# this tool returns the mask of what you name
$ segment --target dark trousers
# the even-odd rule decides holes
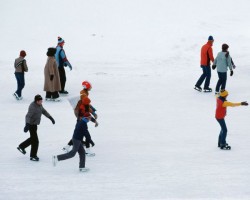
[[[57,92],[46,92],[46,98],[53,98],[54,99],[59,97],[59,93]]]
[[[58,160],[59,161],[60,161],[64,160],[69,159],[75,156],[75,155],[78,151],[80,161],[79,166],[79,168],[84,168],[85,166],[85,161],[86,157],[85,154],[85,150],[80,140],[79,140],[72,138],[73,146],[72,150],[69,152],[65,154],[62,154],[57,156]]]
[[[218,75],[219,79],[216,86],[216,92],[220,92],[218,91],[225,89],[226,85],[227,77],[227,72],[218,72]]]
[[[20,97],[22,96],[22,89],[24,88],[25,84],[24,73],[20,72],[15,72],[15,76],[17,81],[17,89],[15,93]]]
[[[224,118],[222,119],[216,119],[218,122],[221,128],[221,130],[219,136],[218,142],[218,146],[225,145],[226,143],[227,132],[227,128]]]
[[[58,68],[60,77],[61,88],[61,91],[64,91],[65,89],[66,79],[66,75],[64,67],[60,67]]]
[[[201,65],[201,67],[203,71],[203,73],[200,77],[195,85],[195,86],[199,86],[199,88],[205,79],[204,89],[205,89],[209,88],[211,76],[211,67],[209,66],[205,66]]]
[[[29,146],[31,145],[30,157],[34,157],[37,156],[38,147],[39,145],[39,141],[37,133],[37,125],[30,125],[29,131],[30,133],[30,138],[29,138],[23,142],[18,146],[23,149],[24,149]]]
[[[95,145],[95,144],[92,139],[86,139],[86,141],[81,141],[82,144],[86,146],[86,148],[89,148],[91,143],[92,147]],[[73,144],[72,138],[68,143],[68,145],[72,146]]]

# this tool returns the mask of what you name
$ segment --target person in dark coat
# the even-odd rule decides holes
[[[17,148],[21,153],[26,154],[25,148],[26,148],[31,145],[30,158],[31,161],[39,161],[39,157],[37,157],[37,154],[39,143],[37,132],[37,127],[40,123],[42,114],[44,115],[51,120],[52,123],[55,124],[55,121],[49,113],[43,108],[42,103],[42,99],[41,95],[36,95],[34,98],[34,102],[31,103],[29,107],[28,112],[26,115],[26,124],[24,128],[24,132],[30,132],[30,137],[19,145]]]
[[[52,162],[55,167],[59,160],[60,161],[64,160],[69,159],[75,156],[78,151],[80,161],[79,166],[79,171],[81,172],[85,172],[89,170],[89,169],[85,167],[85,161],[86,157],[85,154],[85,150],[82,144],[83,137],[86,137],[86,140],[90,140],[91,139],[90,136],[88,129],[87,123],[91,120],[91,116],[90,113],[86,113],[82,119],[78,121],[75,127],[72,139],[73,143],[73,147],[71,151],[67,153],[59,155],[56,155],[52,156]]]
[[[14,66],[15,68],[15,75],[17,82],[17,89],[15,93],[13,95],[17,100],[21,100],[23,99],[22,95],[22,91],[25,85],[25,72],[28,72],[28,69],[26,60],[24,58],[26,57],[26,53],[23,49],[21,52],[20,50],[20,56],[16,59],[15,60]]]
[[[57,48],[48,48],[47,54],[48,58],[44,69],[44,91],[46,91],[46,95],[45,99],[50,101],[60,101],[59,94],[58,92],[61,90],[60,78],[58,69],[55,57],[56,49]]]

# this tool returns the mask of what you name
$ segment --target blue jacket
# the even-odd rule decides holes
[[[86,139],[87,140],[91,140],[91,137],[89,133],[87,124],[88,120],[85,119],[87,118],[82,118],[81,120],[77,121],[77,123],[75,127],[74,133],[73,134],[73,138],[77,140],[81,140],[82,142],[84,136]]]
[[[58,67],[62,67],[67,66],[71,69],[69,70],[72,70],[72,67],[67,58],[64,50],[61,46],[58,45],[56,48],[56,52],[55,56]]]
[[[215,59],[213,64],[217,66],[217,71],[220,72],[227,72],[227,71],[229,67],[231,71],[232,69],[232,64],[230,55],[229,54],[226,58],[226,53],[228,52],[219,52],[216,58]]]

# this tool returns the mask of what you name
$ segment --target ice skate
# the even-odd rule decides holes
[[[26,153],[25,149],[23,149],[19,147],[16,148],[21,152],[21,153],[25,155]]]
[[[95,153],[91,152],[90,148],[86,148],[85,153],[86,156],[90,157],[94,157],[95,155]]]
[[[91,169],[85,167],[83,168],[79,168],[79,172],[87,172]]]
[[[206,92],[212,92],[212,89],[210,88],[204,88],[203,91]]]
[[[194,89],[200,92],[202,91],[202,88],[199,86],[195,86]]]
[[[33,161],[39,161],[39,157],[35,156],[36,157],[30,157],[30,160]]]
[[[231,146],[227,145],[229,144],[223,144],[225,145],[220,145],[220,149],[223,150],[231,150]]]

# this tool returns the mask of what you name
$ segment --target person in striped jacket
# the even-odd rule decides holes
[[[225,150],[229,150],[232,148],[227,144],[226,140],[227,134],[227,127],[224,119],[226,115],[227,109],[227,107],[246,106],[248,106],[248,104],[246,101],[238,103],[234,103],[227,101],[228,92],[227,90],[223,90],[220,92],[220,96],[216,99],[217,103],[216,106],[216,110],[215,117],[219,124],[221,128],[220,135],[219,133],[218,146],[219,148]]]

